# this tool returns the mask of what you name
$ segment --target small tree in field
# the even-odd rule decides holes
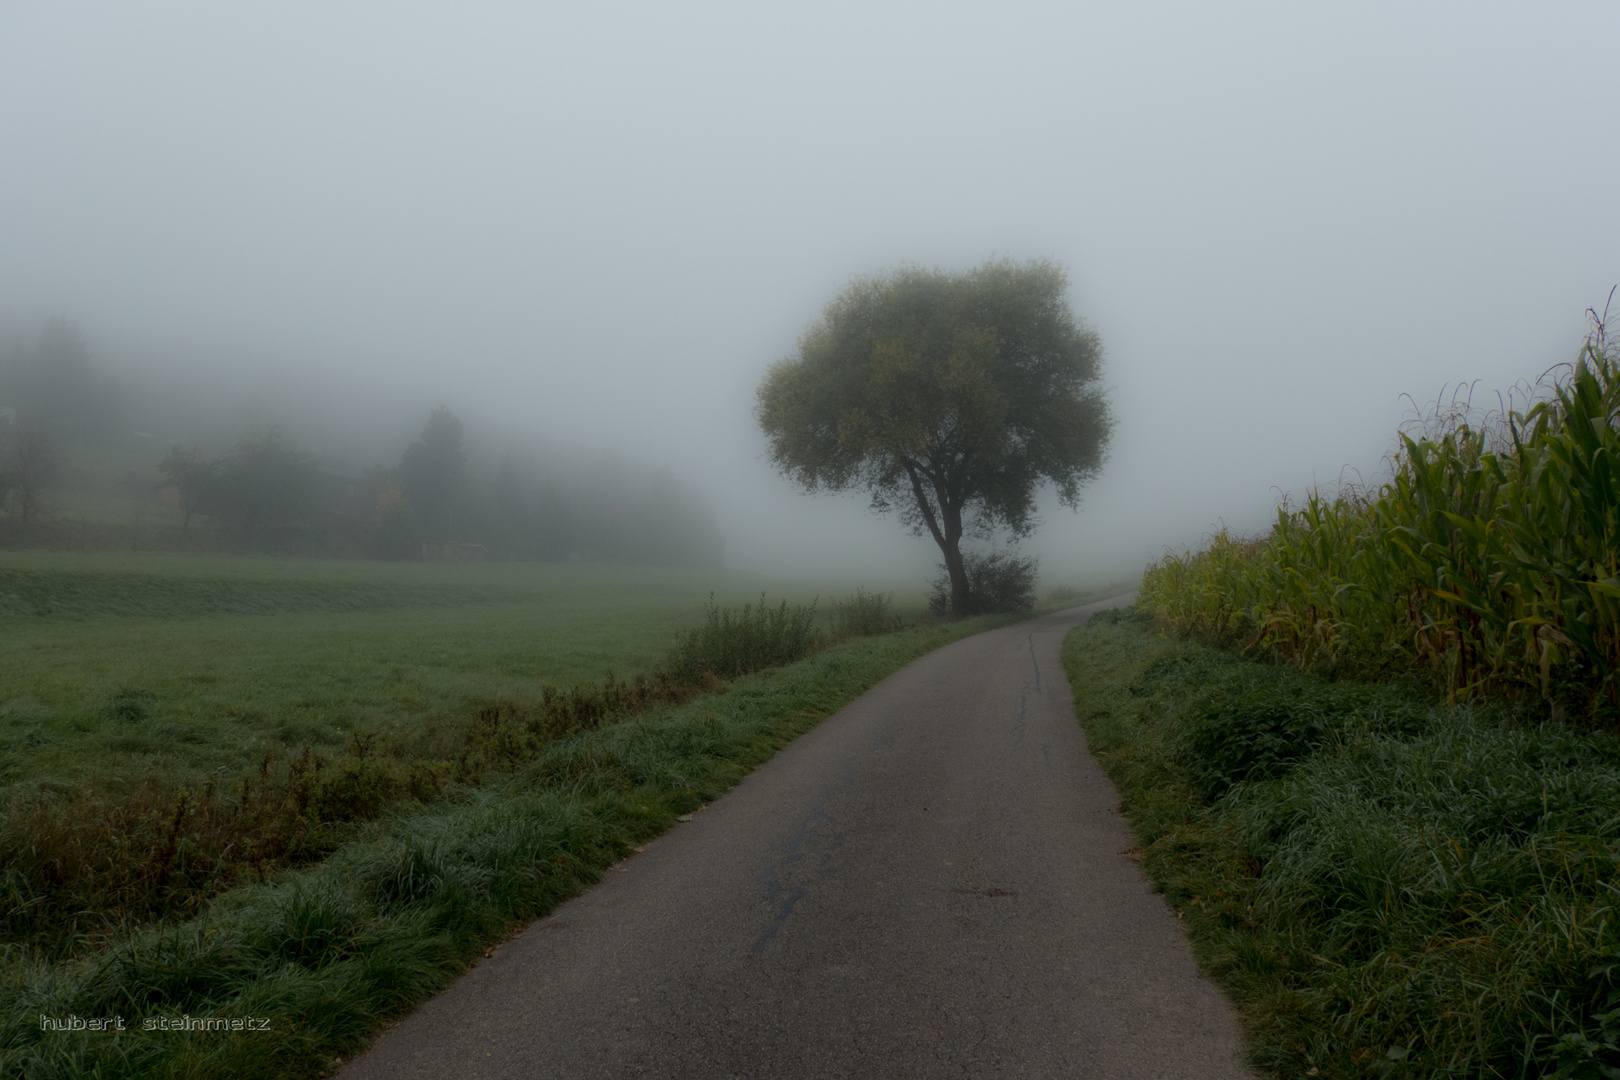
[[[929,534],[942,551],[954,615],[971,612],[971,585],[960,544],[965,533],[1029,535],[1038,487],[1051,482],[1064,505],[1077,507],[1081,489],[1099,470],[1113,423],[1097,382],[1101,346],[1069,310],[1066,274],[1054,263],[995,261],[963,274],[909,268],[851,282],[802,338],[797,356],[774,365],[758,391],[757,415],[777,467],[808,491],[865,489],[877,511],[897,510],[914,532]]]

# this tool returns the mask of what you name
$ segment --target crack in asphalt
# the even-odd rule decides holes
[[[784,850],[783,857],[767,866],[756,878],[764,885],[764,899],[778,901],[771,922],[751,946],[751,952],[757,954],[762,952],[791,916],[798,902],[809,894],[806,886],[798,882],[787,884],[783,880],[789,867],[804,860],[806,844],[820,838],[815,827],[819,823],[835,826],[835,820],[825,807],[832,797],[854,786],[856,779],[856,756],[850,756],[843,761],[844,776],[842,780],[823,789],[818,795],[808,814],[799,823],[789,838],[777,846]],[[832,854],[841,844],[842,836],[834,830],[825,838],[831,841],[830,849],[820,855],[818,867],[823,874],[833,874]]]

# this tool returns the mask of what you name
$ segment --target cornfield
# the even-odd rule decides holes
[[[1146,570],[1140,600],[1166,630],[1225,640],[1303,667],[1420,671],[1436,681],[1452,703],[1489,697],[1545,702],[1553,714],[1614,721],[1620,714],[1620,359],[1597,318],[1577,362],[1546,375],[1521,410],[1507,407],[1477,422],[1469,412],[1439,418],[1418,434],[1403,433],[1389,480],[1374,491],[1352,490],[1330,498],[1314,490],[1299,507],[1283,506],[1268,536],[1245,540],[1221,532],[1204,551],[1169,556]]]

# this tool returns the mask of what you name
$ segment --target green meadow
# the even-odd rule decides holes
[[[7,790],[42,785],[120,785],[160,772],[181,779],[242,770],[272,747],[339,748],[357,732],[402,737],[482,702],[533,699],[546,687],[567,687],[650,671],[663,661],[681,632],[701,622],[705,602],[740,603],[761,594],[807,603],[821,595],[823,612],[836,585],[725,571],[568,563],[396,563],[190,555],[123,555],[0,551],[0,784]]]

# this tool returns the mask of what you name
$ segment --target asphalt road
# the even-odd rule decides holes
[[[1216,1079],[1246,1077],[1236,1016],[1214,985],[1197,973],[1179,922],[1123,851],[1133,843],[1117,810],[1117,793],[1086,750],[1059,657],[1064,632],[1110,602],[1051,615],[956,642],[909,665],[788,747],[726,795],[631,858],[601,884],[515,937],[342,1070],[344,1080],[479,1078],[755,1078],[1059,1077]]]

